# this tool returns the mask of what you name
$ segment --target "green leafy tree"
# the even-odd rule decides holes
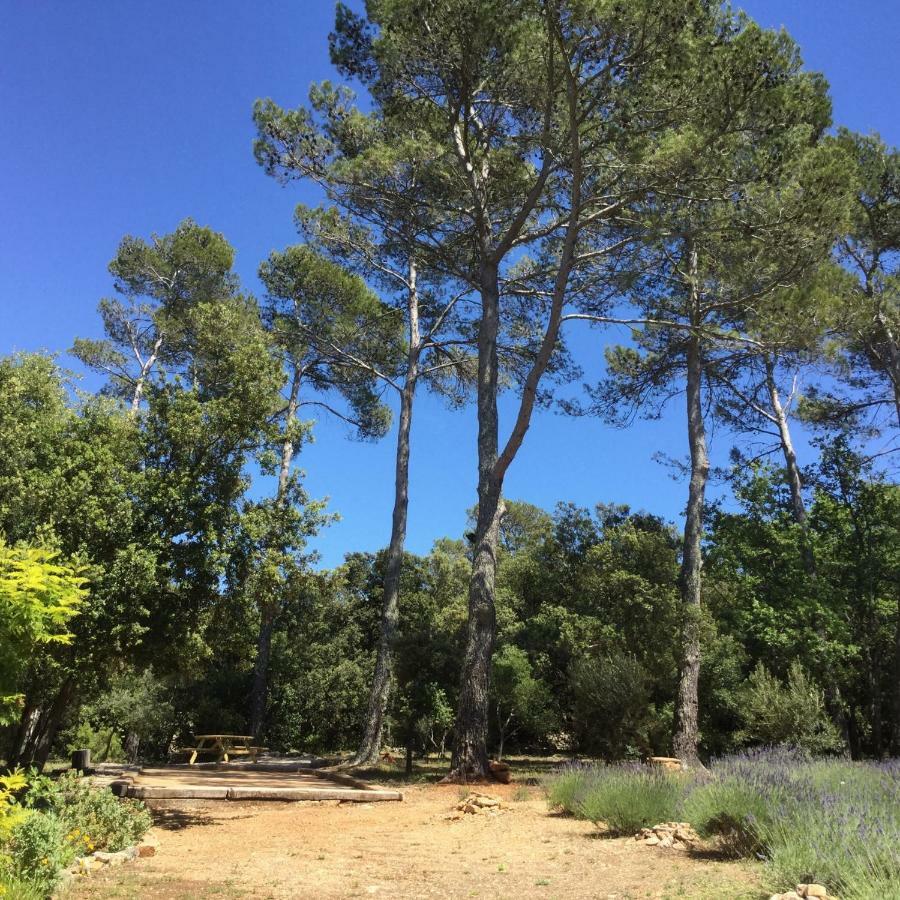
[[[885,144],[878,135],[863,136],[841,128],[834,141],[851,159],[855,189],[847,227],[836,242],[834,264],[816,284],[817,293],[825,300],[824,320],[835,340],[825,349],[833,364],[831,369],[848,390],[842,394],[826,389],[811,392],[804,405],[806,417],[823,424],[839,424],[849,416],[878,427],[885,422],[884,411],[900,429],[900,267],[900,151]]]
[[[101,300],[99,310],[107,336],[103,340],[77,339],[72,352],[88,366],[109,377],[108,388],[112,393],[130,398],[131,411],[136,414],[140,406],[148,380],[157,377],[159,370],[181,362],[186,351],[185,316],[198,303],[215,301],[233,295],[237,282],[232,268],[234,252],[222,235],[185,218],[173,233],[153,236],[150,241],[126,235],[109,267],[118,296]]]
[[[266,322],[279,352],[289,385],[286,403],[277,415],[281,427],[276,437],[272,465],[278,476],[273,504],[256,505],[255,517],[269,520],[255,523],[256,556],[250,567],[260,621],[250,706],[252,734],[262,734],[272,634],[287,583],[298,577],[304,566],[300,553],[307,539],[323,525],[322,504],[311,504],[290,467],[305,433],[299,415],[303,407],[320,407],[352,424],[358,437],[371,440],[382,436],[390,423],[389,409],[380,401],[378,377],[389,378],[396,363],[399,339],[396,319],[358,276],[302,244],[274,254],[260,267],[260,277],[267,289]],[[345,402],[345,410],[336,409],[333,399],[336,395]]]
[[[714,91],[709,98],[705,147],[695,160],[696,168],[709,174],[707,198],[657,199],[647,210],[657,237],[643,248],[644,268],[630,287],[638,314],[632,323],[634,345],[607,350],[608,380],[595,396],[597,407],[613,421],[626,422],[639,410],[654,416],[683,382],[690,464],[681,572],[683,627],[673,752],[690,764],[698,759],[703,508],[709,468],[705,412],[718,385],[740,377],[746,354],[759,343],[745,331],[747,320],[754,318],[789,285],[798,282],[825,257],[843,212],[844,156],[829,145],[816,145],[828,123],[829,107],[822,79],[801,71],[796,47],[787,35],[766,32],[745,21],[719,51],[714,67],[727,68],[728,99]],[[760,66],[765,65],[766,78],[756,77]],[[740,121],[738,130],[723,125]]]
[[[6,724],[16,718],[24,696],[17,692],[27,660],[45,644],[68,644],[73,636],[67,629],[68,623],[78,612],[85,595],[83,574],[78,567],[60,560],[58,552],[39,547],[8,546],[0,536],[0,637],[4,650],[0,673],[0,724]]]
[[[553,729],[552,700],[547,686],[535,677],[529,657],[525,651],[511,644],[501,648],[494,657],[492,688],[496,728],[498,737],[497,759],[502,760],[506,742],[525,726],[533,734],[545,734]]]

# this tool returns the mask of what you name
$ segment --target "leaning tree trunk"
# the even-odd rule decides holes
[[[408,317],[409,325],[409,346],[406,378],[401,393],[395,468],[395,494],[392,518],[392,527],[385,568],[380,636],[373,678],[361,741],[349,765],[365,765],[375,763],[380,753],[384,718],[390,696],[393,674],[394,656],[399,624],[399,591],[408,516],[410,437],[414,397],[416,388],[421,341],[419,331],[415,264],[411,262],[409,272]]]
[[[772,415],[778,428],[780,441],[791,499],[792,518],[801,531],[801,554],[805,572],[813,587],[814,592],[819,593],[816,584],[818,576],[815,554],[809,532],[808,517],[802,490],[802,478],[791,436],[787,415],[781,401],[775,380],[774,364],[770,356],[765,361],[767,387]],[[826,655],[821,673],[827,709],[830,717],[842,735],[845,744],[849,744],[848,723],[844,709],[840,690]],[[818,614],[813,624],[817,636],[824,644],[827,640],[827,628]]]
[[[278,607],[276,598],[266,597],[259,600],[260,617],[254,673],[250,699],[251,733],[258,741],[263,731],[267,698],[268,674],[271,655],[271,644]],[[282,443],[276,497],[276,505],[280,507],[285,503],[295,445],[291,432],[291,428],[299,408],[299,394],[302,378],[302,371],[298,364],[294,370],[288,402],[285,412],[284,438]]]
[[[687,414],[691,467],[680,581],[683,620],[678,690],[675,711],[675,729],[673,739],[673,753],[687,766],[698,766],[699,720],[700,628],[702,563],[701,548],[704,500],[709,467],[702,407],[702,386],[703,364],[700,336],[695,330],[689,338],[687,352]],[[693,326],[699,325],[698,298],[692,289]],[[692,257],[692,269],[697,265]]]
[[[8,761],[8,765],[17,765],[25,767],[33,767],[41,771],[45,765],[60,725],[73,697],[75,690],[74,675],[66,678],[51,705],[42,712],[36,726],[32,729],[19,753],[18,759]]]
[[[455,723],[451,770],[448,780],[464,782],[491,778],[487,751],[490,675],[495,633],[495,614],[494,593],[501,504],[502,481],[496,474],[498,451],[498,412],[497,408],[499,304],[498,274],[496,265],[484,264],[481,275],[482,313],[478,336],[477,408],[478,414],[478,506],[474,542],[474,558],[469,588],[467,634]]]
[[[771,359],[766,358],[766,381],[772,413],[778,426],[780,443],[785,463],[792,507],[792,516],[795,523],[806,529],[807,514],[802,493],[802,480],[790,432],[787,415],[781,402],[774,376],[774,365]],[[814,570],[814,559],[807,563],[807,571]]]

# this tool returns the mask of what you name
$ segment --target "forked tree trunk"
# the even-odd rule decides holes
[[[155,342],[151,355],[146,361],[141,361],[141,370],[135,382],[131,404],[131,415],[135,416],[139,411],[144,392],[145,383],[156,363],[163,342],[164,336],[161,334]],[[139,361],[141,358],[137,346],[133,344],[133,351]]]
[[[250,699],[251,734],[258,740],[263,732],[267,700],[268,674],[271,655],[271,642],[278,611],[277,598],[266,597],[259,599],[260,621],[257,639],[257,648]],[[299,395],[302,379],[302,369],[295,365],[285,417],[284,438],[282,443],[276,494],[276,506],[285,504],[292,460],[296,449],[291,429],[299,408]]]
[[[687,766],[698,766],[699,721],[700,627],[702,572],[701,542],[703,523],[703,510],[709,466],[702,406],[703,361],[700,335],[694,330],[688,340],[686,399],[691,468],[680,579],[682,614],[682,631],[678,689],[675,711],[675,727],[672,752]],[[692,285],[692,325],[699,326],[699,299]],[[696,272],[696,255],[691,251],[691,269]]]
[[[395,494],[392,518],[392,528],[385,566],[382,615],[378,649],[369,700],[360,745],[350,764],[356,766],[376,763],[381,749],[383,725],[392,686],[395,650],[399,626],[399,592],[408,516],[409,486],[410,435],[421,345],[418,318],[418,302],[415,264],[411,262],[409,272],[408,315],[409,333],[409,346],[406,378],[401,392],[395,467]]]
[[[478,335],[477,407],[478,413],[478,506],[474,540],[474,558],[469,588],[467,634],[455,723],[451,770],[448,780],[464,782],[491,778],[486,746],[488,730],[490,674],[495,632],[494,593],[500,518],[502,482],[494,470],[498,455],[498,412],[497,408],[499,305],[498,271],[495,264],[483,264],[481,276],[482,312]]]

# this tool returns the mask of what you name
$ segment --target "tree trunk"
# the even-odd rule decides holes
[[[278,610],[277,598],[263,598],[259,603],[260,617],[254,675],[250,699],[251,733],[257,741],[261,737],[265,720],[271,641]],[[284,438],[282,444],[275,504],[280,506],[285,503],[292,462],[296,447],[290,430],[299,408],[299,394],[302,378],[302,369],[295,365],[288,402],[285,412]]]
[[[153,350],[149,358],[145,361],[141,362],[141,371],[135,383],[131,404],[131,415],[134,416],[139,412],[140,406],[143,396],[145,383],[157,360],[159,352],[163,342],[163,335],[160,335],[154,344]],[[133,351],[140,361],[140,355],[137,346],[133,345]]]
[[[484,263],[481,272],[481,292],[482,312],[478,335],[477,407],[478,415],[478,506],[474,542],[474,558],[469,588],[467,634],[456,717],[450,775],[447,780],[464,782],[491,778],[487,750],[490,673],[495,634],[495,612],[494,595],[499,526],[502,510],[501,496],[502,480],[495,472],[498,450],[498,412],[497,408],[499,304],[498,270],[496,264]]]
[[[261,608],[253,681],[250,700],[251,726],[250,732],[257,741],[262,735],[265,718],[267,695],[268,671],[271,655],[271,643],[277,611],[273,603],[268,603]]]
[[[399,624],[399,592],[408,516],[409,484],[410,434],[421,344],[419,329],[415,263],[411,261],[409,271],[408,313],[409,345],[406,378],[401,392],[395,467],[395,490],[391,534],[385,566],[382,613],[379,643],[367,710],[360,745],[350,764],[365,765],[377,762],[381,747],[384,716],[387,708],[392,684],[395,648]]]
[[[43,710],[38,721],[25,742],[16,761],[9,760],[9,765],[32,766],[41,772],[47,760],[59,727],[73,697],[75,685],[74,676],[68,675],[49,708]]]
[[[687,766],[698,765],[699,722],[700,626],[702,564],[701,545],[705,491],[709,469],[702,405],[703,360],[699,333],[692,332],[688,342],[686,399],[691,468],[680,581],[683,620],[679,681],[675,712],[675,730],[673,740],[673,753]],[[692,323],[695,327],[699,324],[699,300],[695,286],[691,285]],[[696,252],[691,250],[690,260],[692,272],[696,272]]]
[[[894,709],[892,739],[892,754],[900,757],[900,596],[898,596],[897,605],[897,619],[895,627],[895,649],[893,695],[893,705]]]
[[[780,399],[775,379],[773,359],[767,356],[765,361],[767,386],[772,414],[779,431],[779,436],[791,498],[792,518],[801,530],[801,552],[804,569],[813,586],[814,593],[818,593],[815,586],[818,577],[815,554],[809,534],[807,513],[802,491],[802,479],[790,432],[787,416]],[[847,717],[844,712],[840,689],[831,669],[830,661],[824,656],[824,666],[820,672],[829,716],[841,733],[845,744],[849,742]],[[818,615],[813,625],[817,636],[824,644],[827,640],[827,630]]]
[[[806,530],[807,515],[802,493],[802,481],[795,451],[793,445],[786,413],[781,403],[774,375],[774,364],[770,357],[766,357],[766,381],[771,407],[779,432],[780,443],[785,463],[792,504],[792,515],[795,522]],[[815,563],[811,559],[806,571],[814,571]]]
[[[21,715],[18,726],[13,735],[9,747],[4,755],[9,765],[14,766],[21,757],[33,733],[39,724],[42,713],[41,707],[32,703],[26,703]]]

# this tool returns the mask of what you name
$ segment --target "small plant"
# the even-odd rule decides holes
[[[17,769],[7,775],[0,777],[0,843],[4,840],[18,823],[27,815],[17,802],[16,795],[26,787],[28,783],[24,774],[21,770]]]
[[[528,802],[531,798],[531,791],[527,786],[519,785],[515,790],[512,798],[514,802]]]

